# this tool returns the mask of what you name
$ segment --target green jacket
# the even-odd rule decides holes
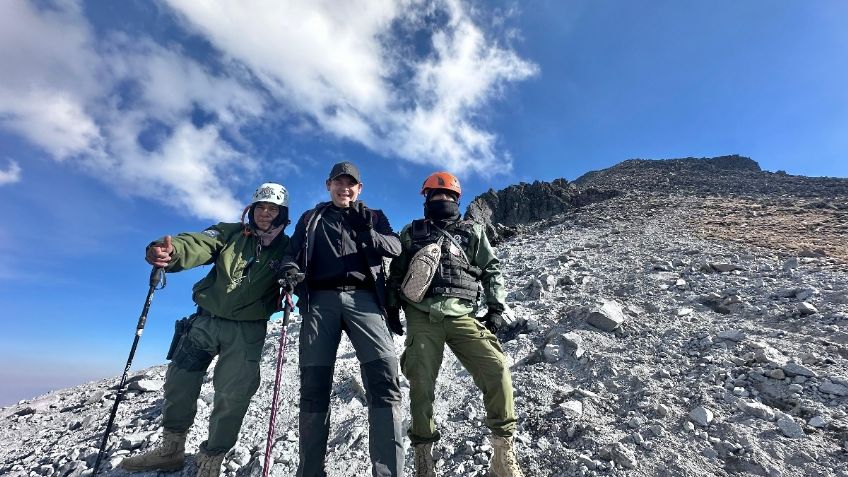
[[[410,306],[429,314],[431,321],[440,321],[446,316],[462,316],[476,312],[477,304],[465,299],[450,297],[425,297],[420,303],[414,303],[406,299],[400,291],[400,286],[406,273],[412,255],[410,251],[412,245],[411,224],[407,224],[400,233],[402,250],[400,255],[391,261],[387,290],[387,307]],[[471,264],[481,269],[480,281],[483,285],[484,299],[487,306],[503,310],[505,306],[505,294],[503,278],[500,268],[500,262],[488,240],[483,227],[475,222],[472,227],[472,236],[468,242],[465,252]],[[445,229],[450,233],[451,225]]]
[[[172,238],[174,252],[165,272],[177,272],[203,265],[215,264],[208,274],[193,286],[193,299],[196,304],[211,313],[224,318],[241,321],[266,320],[278,309],[279,292],[275,272],[289,242],[289,237],[282,232],[267,248],[260,247],[258,238],[254,234],[243,235],[244,225],[237,223],[219,223],[199,233],[182,233]]]

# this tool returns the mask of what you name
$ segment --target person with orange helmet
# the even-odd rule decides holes
[[[436,477],[433,446],[440,438],[433,415],[436,382],[446,343],[470,374],[483,394],[487,426],[491,429],[494,452],[489,475],[493,477],[522,477],[513,446],[516,422],[511,375],[503,352],[495,333],[504,324],[503,315],[506,308],[504,286],[499,264],[482,225],[460,218],[459,202],[462,192],[459,180],[450,172],[436,172],[427,177],[420,190],[424,197],[424,218],[415,220],[400,233],[402,252],[391,264],[387,290],[387,312],[391,320],[399,321],[400,308],[404,310],[408,332],[400,368],[410,383],[410,408],[412,419],[408,433],[415,450],[415,476],[420,477]],[[487,311],[481,319],[476,318],[481,289]]]

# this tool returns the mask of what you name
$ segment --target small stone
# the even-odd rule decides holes
[[[132,450],[138,448],[144,442],[148,435],[149,434],[145,434],[137,433],[123,436],[120,443],[120,448],[126,450]]]
[[[751,401],[744,399],[739,399],[736,403],[737,408],[749,415],[772,422],[775,418],[774,410],[770,407],[757,401]]]
[[[799,314],[805,316],[812,315],[818,313],[817,308],[811,304],[807,302],[803,302],[798,305],[797,309]]]
[[[799,266],[799,262],[797,257],[792,257],[790,258],[784,262],[782,267],[784,271],[788,271],[796,268]]]
[[[839,396],[844,396],[848,395],[848,387],[840,384],[832,383],[827,381],[819,386],[819,392],[831,394]]]
[[[737,396],[744,397],[748,397],[749,393],[745,388],[741,387],[734,387],[733,390],[733,394]]]
[[[140,379],[142,380],[135,381],[129,384],[128,389],[133,390],[137,390],[143,392],[155,392],[159,391],[163,388],[164,384],[164,380],[156,380]]]
[[[679,289],[685,289],[687,286],[687,282],[683,279],[681,278],[676,281],[675,286]]]
[[[778,368],[770,371],[769,374],[770,377],[777,380],[783,380],[786,376],[783,370]]]
[[[808,368],[798,363],[789,362],[782,366],[782,370],[784,371],[787,376],[794,376],[817,377],[816,373]]]
[[[731,272],[737,270],[742,270],[743,268],[735,264],[723,263],[709,263],[709,266],[714,270],[718,272]]]
[[[781,413],[779,418],[777,420],[777,426],[784,435],[789,438],[797,438],[804,437],[805,435],[802,428],[791,416]]]
[[[699,425],[703,427],[708,426],[712,422],[713,418],[713,413],[708,409],[702,406],[698,406],[692,410],[689,414],[690,419]]]
[[[613,461],[617,464],[625,468],[630,469],[636,468],[638,464],[634,452],[624,446],[620,443],[617,443],[609,450]]]
[[[686,307],[682,307],[677,310],[677,316],[679,317],[686,316],[692,313],[694,309]]]
[[[640,428],[644,423],[643,419],[642,419],[637,416],[632,416],[628,421],[628,426],[634,429]]]
[[[611,332],[617,328],[623,323],[625,319],[621,305],[612,300],[604,300],[602,305],[591,312],[587,318],[587,322],[591,325],[604,331]]]
[[[106,390],[97,390],[88,397],[85,402],[86,405],[90,405],[99,402],[103,400],[106,394]]]
[[[571,419],[577,419],[581,417],[583,413],[583,405],[581,401],[566,401],[560,404],[560,406],[563,410],[564,415]]]
[[[821,428],[826,427],[827,423],[823,417],[819,415],[820,416],[815,416],[809,420],[807,424],[812,427],[819,428]]]
[[[657,414],[661,417],[666,417],[669,413],[669,408],[663,404],[659,403],[661,404],[657,404],[656,409]]]
[[[803,387],[802,385],[793,383],[787,386],[787,390],[792,393],[802,393],[803,391]]]
[[[746,336],[744,332],[740,330],[736,329],[732,329],[730,330],[726,330],[720,331],[717,335],[718,338],[736,342],[739,342],[744,340]]]
[[[563,351],[562,347],[558,344],[549,344],[544,347],[543,353],[546,361],[551,362],[555,362],[560,360],[563,356]]]

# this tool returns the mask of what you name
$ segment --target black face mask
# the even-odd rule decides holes
[[[459,217],[459,203],[449,200],[432,200],[425,203],[425,217],[434,221],[444,221],[457,220]]]

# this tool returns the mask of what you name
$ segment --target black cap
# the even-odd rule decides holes
[[[334,165],[329,175],[329,180],[332,180],[342,175],[348,175],[352,177],[357,183],[361,182],[360,174],[358,169],[353,163],[345,161],[346,162],[341,162]]]

